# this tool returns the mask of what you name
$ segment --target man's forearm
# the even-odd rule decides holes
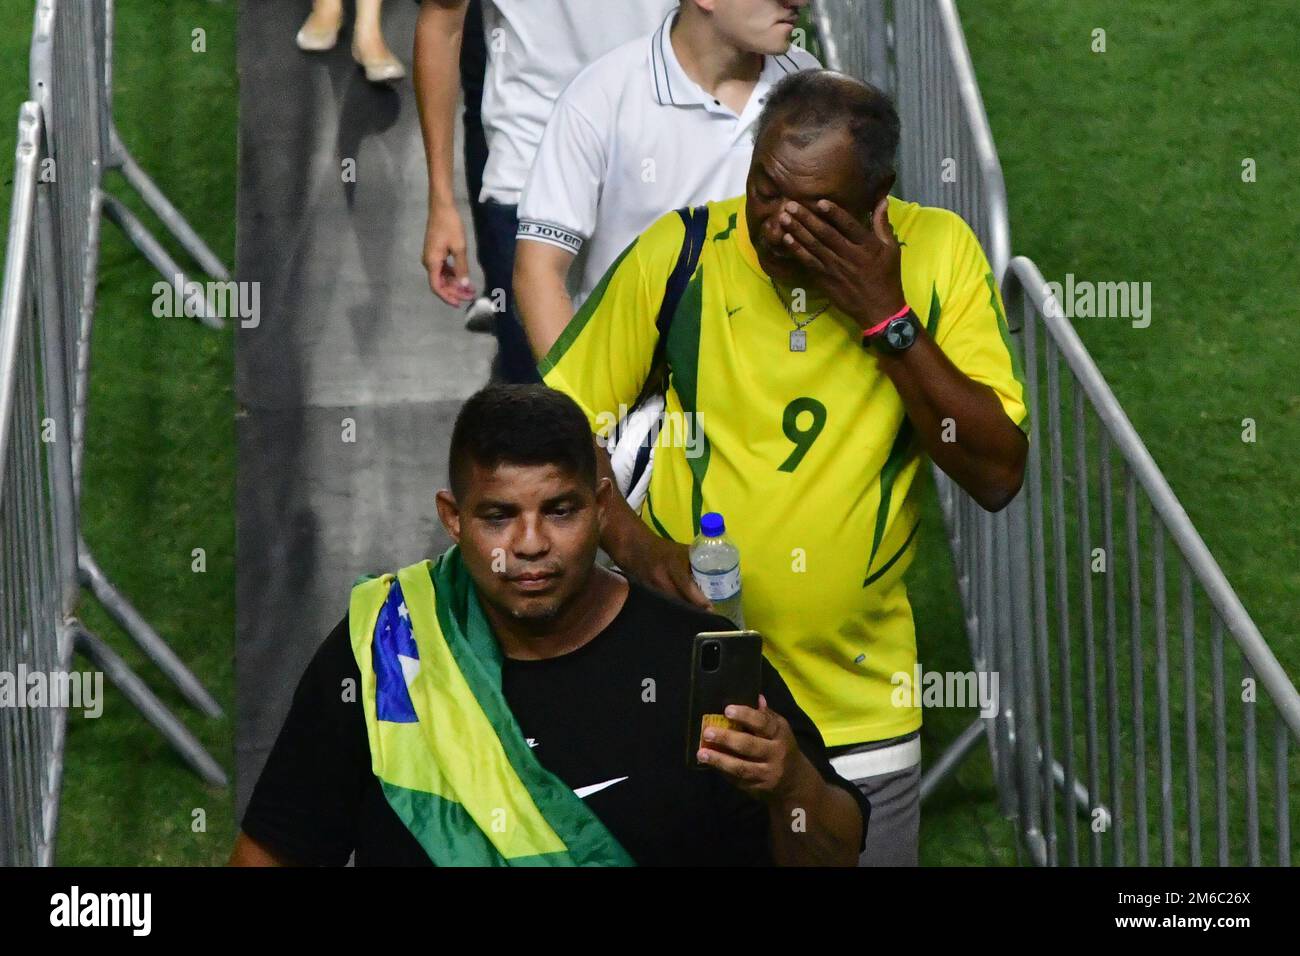
[[[540,361],[550,350],[573,316],[573,304],[566,287],[568,269],[574,258],[572,254],[548,244],[522,238],[517,244],[513,278],[514,302],[534,355]]]
[[[994,390],[969,378],[953,364],[929,335],[922,331],[911,348],[898,356],[881,355],[880,366],[894,384],[924,448],[937,465],[988,510],[998,510],[1009,503],[1021,486],[1028,444],[1025,436],[1006,414]]]
[[[608,453],[599,440],[594,435],[598,476],[609,479],[614,492],[611,496],[601,537],[601,547],[617,562],[623,565],[630,550],[643,535],[650,533],[640,518],[628,503],[620,490]]]
[[[859,804],[842,788],[828,783],[804,757],[804,781],[790,796],[769,801],[769,825],[774,863],[783,866],[855,866],[858,862],[863,822]]]
[[[415,32],[413,81],[428,169],[430,210],[454,204],[453,165],[455,110],[459,95],[459,60],[467,0],[424,0],[420,8]]]
[[[688,546],[659,536],[647,526],[630,506],[620,491],[608,454],[597,438],[593,437],[596,447],[598,476],[609,480],[614,487],[614,493],[606,510],[601,535],[601,546],[626,574],[646,585],[665,594],[701,608],[712,609],[711,604],[694,579],[690,565]]]

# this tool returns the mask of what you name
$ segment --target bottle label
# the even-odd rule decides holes
[[[740,578],[739,563],[730,569],[723,571],[711,571],[707,572],[692,568],[693,576],[697,584],[710,601],[717,601],[726,600],[736,596],[740,590]]]

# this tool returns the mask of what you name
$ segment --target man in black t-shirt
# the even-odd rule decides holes
[[[760,708],[728,707],[740,729],[717,729],[694,769],[684,759],[693,636],[700,631],[731,630],[730,622],[651,592],[594,563],[611,485],[598,477],[587,420],[569,398],[542,386],[493,386],[470,398],[456,421],[450,452],[451,490],[437,493],[438,513],[460,552],[503,656],[501,691],[538,762],[576,793],[638,865],[856,864],[865,836],[869,807],[861,793],[831,769],[822,739],[775,669],[764,660]],[[362,686],[346,617],[324,641],[298,685],[288,717],[253,793],[231,861],[238,865],[342,865],[353,855],[358,865],[430,865],[430,857],[389,804],[372,766],[363,706],[343,689]]]

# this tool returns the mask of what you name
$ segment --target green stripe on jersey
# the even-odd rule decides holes
[[[686,458],[692,475],[692,536],[699,535],[702,506],[702,487],[710,456],[710,448],[707,438],[700,428],[698,411],[698,366],[702,318],[704,269],[701,265],[689,282],[680,300],[669,331],[666,352],[671,373],[671,384],[677,395],[687,416],[687,448],[694,443],[696,432],[699,431],[701,455]]]
[[[904,418],[881,472],[880,479],[880,499],[870,555],[867,566],[869,572],[888,524],[893,485],[910,456],[913,433],[913,427],[910,419]]]
[[[732,232],[736,229],[738,222],[738,213],[732,213],[729,217],[727,227],[713,236],[713,241],[724,241],[730,239]]]
[[[1022,365],[1018,351],[1010,340],[1009,325],[999,303],[994,276],[991,272],[986,274],[985,280],[990,290],[990,304],[995,313],[1000,336],[1009,354],[1013,375],[1021,390],[1021,402],[1028,410],[1029,398]],[[1018,428],[1027,435],[1029,430],[1028,411],[1021,421],[1016,423]]]
[[[870,575],[863,583],[864,588],[869,586],[890,570],[908,549],[920,527],[919,520],[908,535],[903,544],[893,556],[878,570]]]
[[[539,377],[544,378],[560,362],[568,350],[581,333],[592,316],[599,307],[610,281],[624,260],[637,244],[638,239],[634,239],[620,254],[607,270],[581,308],[570,321],[552,347],[538,365]]]

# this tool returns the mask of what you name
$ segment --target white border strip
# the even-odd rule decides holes
[[[855,782],[859,780],[908,769],[919,764],[921,759],[920,737],[894,745],[864,752],[845,754],[830,760],[831,766],[845,779]]]

